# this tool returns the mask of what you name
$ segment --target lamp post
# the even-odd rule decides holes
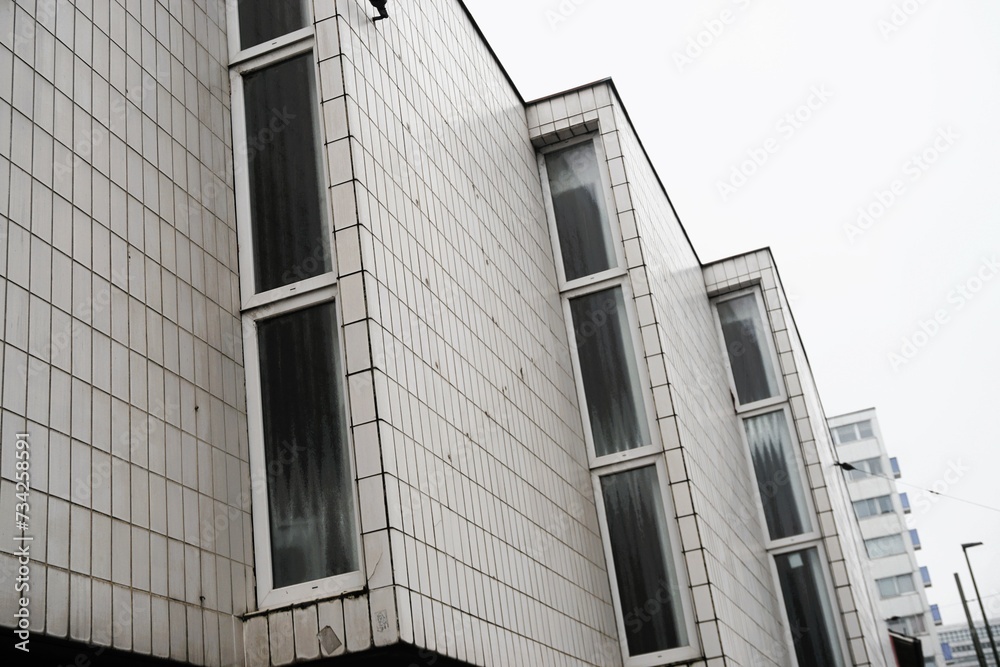
[[[987,663],[978,634],[975,628],[974,623],[964,593],[958,573],[954,573],[955,580],[966,617],[977,658],[981,667],[987,667]]]
[[[1000,654],[993,636],[990,621],[986,614],[982,598],[979,592],[968,555],[968,549],[982,545],[982,542],[975,542],[971,543],[964,543],[961,545],[965,557],[974,589],[983,618],[996,666],[1000,666]]]

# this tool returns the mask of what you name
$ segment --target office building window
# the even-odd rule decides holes
[[[252,230],[253,269],[256,291],[262,292],[328,272],[332,269],[329,234],[322,183],[321,142],[319,138],[318,109],[312,52],[308,52],[243,75],[242,89],[246,119],[247,172],[250,222]]]
[[[575,337],[579,374],[583,386],[591,437],[596,456],[599,457],[651,444],[648,415],[640,382],[631,328],[626,312],[622,287],[616,287],[569,299]]]
[[[689,645],[675,563],[675,550],[668,528],[668,518],[661,491],[661,481],[656,465],[649,465],[601,476],[600,481],[620,610],[625,620],[625,634],[630,655],[652,654]],[[656,604],[648,604],[650,600],[658,600]]]
[[[305,27],[309,19],[308,0],[237,0],[238,16],[240,49],[246,49],[269,41]]]
[[[896,534],[888,536],[873,538],[865,540],[865,545],[869,558],[876,559],[906,553],[905,544],[901,535]]]
[[[917,636],[926,634],[926,624],[923,614],[906,616],[894,618],[887,621],[889,628],[897,633],[909,636]]]
[[[774,351],[769,328],[765,325],[763,303],[757,290],[717,302],[717,310],[729,367],[738,403],[742,408],[781,395],[779,369]]]
[[[616,242],[613,236],[597,149],[592,139],[545,154],[545,166],[552,210],[559,244],[564,280],[568,282],[604,272],[617,266]]]
[[[754,287],[718,297],[714,303],[724,359],[729,369],[736,412],[743,414],[743,425],[767,532],[766,543],[783,597],[787,626],[799,665],[814,667],[841,665],[846,646],[837,620],[836,603],[829,586],[829,575],[800,451],[793,427],[790,404],[785,393],[777,349],[760,288]]]
[[[856,469],[847,471],[848,480],[857,480],[868,479],[874,476],[882,476],[884,471],[881,457],[873,458],[851,462],[851,465]]]
[[[874,433],[869,419],[863,421],[831,428],[835,444],[845,444],[859,440],[874,437]]]
[[[876,583],[880,593],[880,597],[884,599],[896,597],[910,593],[914,593],[916,590],[912,573],[877,579]]]
[[[548,206],[553,251],[560,271],[560,285],[583,424],[588,447],[602,534],[625,665],[638,667],[692,659],[698,656],[693,611],[658,431],[653,428],[650,382],[639,342],[628,275],[621,267],[622,251],[615,208],[610,203],[606,168],[599,138],[591,137],[543,150],[538,159]]]
[[[258,325],[258,339],[264,448],[273,576],[273,585],[277,588],[352,572],[358,569],[352,473],[342,389],[337,320],[333,302],[328,302],[261,321]]]
[[[858,519],[863,519],[869,517],[895,512],[890,494],[877,497],[854,501],[853,505]]]
[[[789,627],[799,666],[820,667],[838,667],[843,664],[842,653],[837,634],[829,586],[824,578],[818,551],[815,547],[803,550],[775,555],[775,561]]]
[[[258,607],[272,607],[310,600],[330,590],[357,590],[364,586],[356,488],[338,312],[339,301],[330,230],[333,226],[325,195],[328,186],[318,97],[315,55],[308,2],[243,0],[228,7],[231,24],[239,27],[238,49],[257,48],[236,54],[231,69],[237,225],[246,373],[251,478],[262,482],[251,486],[254,551]]]
[[[744,426],[769,534],[772,541],[782,539],[812,531],[800,467],[784,410],[778,410],[744,419]]]

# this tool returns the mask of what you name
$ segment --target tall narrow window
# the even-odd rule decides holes
[[[545,161],[552,204],[560,246],[565,279],[569,281],[608,270],[616,265],[616,256],[594,141],[587,141],[547,154]]]
[[[796,656],[801,667],[839,667],[844,664],[833,618],[833,612],[828,586],[824,580],[818,551],[814,547],[805,550],[775,555],[775,561]]]
[[[365,583],[354,466],[338,317],[339,294],[333,256],[332,222],[325,194],[328,188],[310,5],[306,0],[242,0],[226,4],[230,40],[233,135],[241,307],[245,344],[250,473],[257,482],[251,486],[257,608],[277,607],[314,600],[318,595],[363,589]]]
[[[628,648],[631,655],[654,653],[688,645],[688,641],[665,511],[656,466],[650,465],[603,476],[600,480],[607,521],[613,564]]]
[[[718,302],[718,312],[732,376],[740,405],[744,406],[780,395],[779,376],[772,357],[769,331],[765,328],[756,294],[751,293]]]
[[[822,549],[822,540],[793,420],[796,408],[786,395],[771,326],[759,288],[749,288],[721,297],[715,301],[720,337],[731,376],[736,412],[741,416],[767,533],[764,544],[775,564],[777,583],[781,591],[793,650],[800,667],[839,667],[846,647],[836,611],[837,602],[828,586],[828,562]],[[866,503],[856,506],[859,516],[873,509]]]
[[[835,427],[831,428],[836,444],[845,444],[862,439],[874,437],[870,419],[863,421]]]
[[[240,49],[246,49],[305,27],[308,15],[307,0],[238,0]]]
[[[697,658],[697,636],[688,585],[666,478],[666,471],[658,431],[652,427],[650,385],[632,311],[631,278],[619,265],[623,254],[615,209],[610,203],[600,135],[544,150],[538,161],[543,188],[549,198],[547,209],[570,345],[572,362],[591,469],[625,667],[645,667]]]
[[[354,571],[359,567],[354,542],[356,533],[353,483],[344,414],[336,316],[333,301],[265,320],[258,325],[265,453],[274,587],[281,587]]]
[[[805,493],[784,410],[772,412],[747,418],[744,422],[760,496],[769,533],[772,541],[808,532],[811,528]]]
[[[640,447],[651,443],[650,431],[640,383],[635,350],[632,343],[631,329],[626,314],[622,289],[616,287],[591,293],[571,299],[570,304],[579,362],[580,378],[583,384],[595,452],[598,457]]]
[[[243,86],[245,108],[250,214],[253,238],[253,254],[256,291],[262,292],[331,271],[329,231],[324,208],[322,180],[313,57],[310,51],[244,75]]]

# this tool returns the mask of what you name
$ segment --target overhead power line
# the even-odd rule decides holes
[[[968,504],[992,511],[1000,513],[1000,508],[946,494],[895,479],[886,475],[872,472],[858,468],[850,463],[844,462],[837,462],[835,465],[846,471],[857,471],[873,477],[878,477],[912,488],[917,489],[936,496]]]

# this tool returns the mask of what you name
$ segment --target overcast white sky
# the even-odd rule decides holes
[[[890,454],[900,457],[905,482],[1000,508],[1000,439],[998,435],[1000,347],[1000,186],[1000,3],[979,1],[857,0],[819,4],[777,0],[643,1],[580,0],[467,0],[467,4],[524,97],[529,100],[611,75],[703,262],[767,245],[773,249],[829,415],[875,406]],[[924,545],[917,558],[931,569],[930,601],[939,603],[946,623],[965,621],[951,573],[960,571],[971,598],[961,542],[986,542],[969,553],[990,615],[1000,617],[1000,513],[900,486],[917,506],[912,515]],[[879,215],[858,224],[859,206]],[[762,166],[742,163],[755,155]]]

